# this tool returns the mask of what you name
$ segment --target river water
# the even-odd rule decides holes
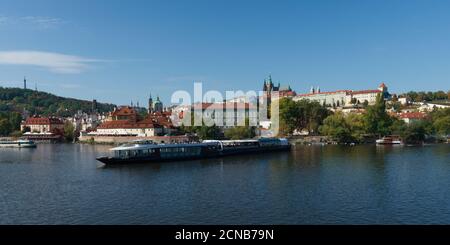
[[[229,157],[218,159],[109,167],[105,168],[95,158],[108,152],[110,146],[74,144],[41,144],[35,149],[0,149],[0,224],[450,224],[450,145],[430,145],[413,147],[364,145],[358,146],[296,146],[291,153],[282,152]]]

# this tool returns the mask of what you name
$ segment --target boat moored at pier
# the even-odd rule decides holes
[[[21,140],[0,140],[0,148],[35,148],[36,146],[36,145],[33,141],[20,139]]]
[[[188,160],[207,158],[218,157],[241,154],[261,152],[279,151],[290,150],[290,145],[286,139],[270,138],[265,138],[257,140],[206,140],[200,143],[165,144],[157,144],[151,141],[135,141],[110,149],[114,156],[103,156],[96,159],[105,164],[147,163],[154,162]]]
[[[380,139],[376,140],[376,144],[381,145],[398,145],[403,144],[403,143],[400,137],[395,135],[391,135],[393,136],[386,136]]]

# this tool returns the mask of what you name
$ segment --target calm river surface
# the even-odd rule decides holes
[[[111,146],[99,146],[72,144],[41,144],[35,149],[0,149],[0,224],[405,224],[450,224],[450,145],[432,145],[416,147],[382,147],[371,145],[350,147],[342,146],[307,146],[297,147],[290,153],[274,153],[229,157],[221,159],[113,167],[105,168],[94,158],[106,153]]]

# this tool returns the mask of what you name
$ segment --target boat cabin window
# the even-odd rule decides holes
[[[245,141],[241,142],[237,141],[231,141],[229,142],[223,142],[223,145],[226,147],[254,147],[259,145],[259,142],[257,141]]]
[[[184,157],[187,156],[196,156],[200,154],[201,152],[201,147],[198,146],[194,147],[181,146],[179,147],[164,147],[160,149],[160,153],[162,158]]]
[[[115,157],[123,158],[138,157],[143,157],[153,155],[151,154],[155,153],[155,149],[142,149],[138,150],[118,150],[113,153],[115,153]]]
[[[261,147],[262,146],[273,146],[280,145],[281,141],[278,139],[273,138],[275,139],[268,138],[270,139],[260,139],[259,143]]]

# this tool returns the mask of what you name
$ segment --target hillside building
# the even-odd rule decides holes
[[[366,103],[369,105],[375,104],[378,93],[385,99],[390,99],[390,95],[387,86],[382,82],[378,88],[379,89],[367,90],[361,90],[357,91],[351,90],[340,90],[328,92],[321,92],[319,88],[316,89],[312,88],[310,93],[297,95],[292,99],[295,101],[306,99],[313,101],[317,101],[321,104],[327,106],[340,107],[349,106],[355,104],[362,104]]]

